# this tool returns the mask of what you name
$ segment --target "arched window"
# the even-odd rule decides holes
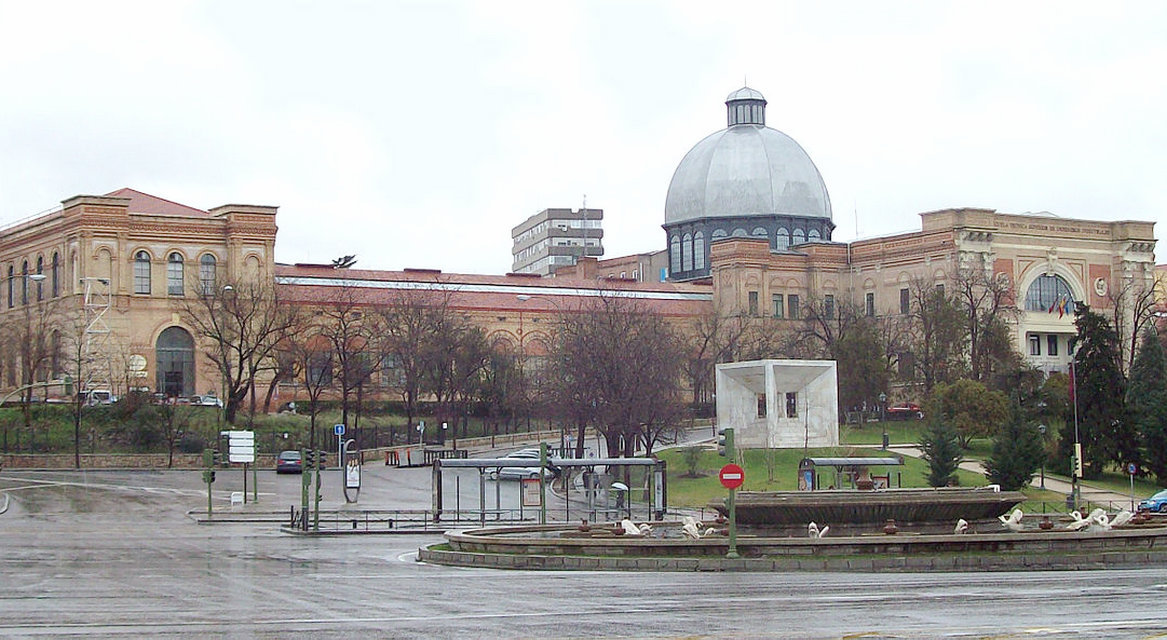
[[[151,290],[150,255],[145,251],[138,251],[135,255],[133,269],[134,294],[150,294]]]
[[[214,290],[214,286],[216,279],[216,258],[211,254],[205,254],[200,258],[199,267],[199,274],[202,296],[211,295]]]
[[[792,245],[797,245],[805,243],[805,238],[804,233],[802,229],[795,229],[793,233],[793,238]]]
[[[692,236],[689,234],[684,234],[682,241],[682,272],[688,272],[692,270]]]
[[[192,396],[195,388],[194,367],[194,341],[190,334],[180,327],[169,327],[161,332],[156,343],[156,390],[168,397]]]
[[[167,266],[167,291],[168,295],[172,295],[179,296],[183,295],[184,267],[183,256],[175,251],[169,255]]]
[[[790,238],[789,231],[783,227],[779,227],[776,233],[775,240],[775,248],[778,250],[786,250],[790,244]]]
[[[59,253],[54,252],[52,259],[51,272],[51,294],[53,298],[59,296],[59,266],[60,268]]]
[[[28,285],[29,265],[26,259],[22,264],[21,292],[22,290],[21,299],[21,303],[27,305],[29,301],[28,290]]]
[[[38,279],[36,283],[36,295],[37,301],[43,301],[43,280]],[[43,256],[38,256],[36,266],[36,275],[43,275],[44,267],[44,261]]]
[[[701,270],[705,268],[706,262],[705,254],[706,250],[704,234],[699,231],[694,234],[694,246],[693,250],[694,256],[694,268],[697,270]]]
[[[1030,311],[1039,311],[1051,313],[1057,311],[1061,315],[1074,313],[1075,305],[1074,294],[1068,283],[1059,275],[1040,275],[1028,288],[1025,300],[1025,310]]]
[[[712,232],[711,238],[715,240],[721,238],[727,237],[727,232],[723,229],[717,229]]]
[[[808,240],[813,241],[820,239],[820,234],[817,229],[813,229],[808,232]]]
[[[753,230],[752,235],[754,237],[767,238],[768,236],[767,230],[761,227],[757,227]]]
[[[672,272],[680,273],[681,268],[681,250],[680,237],[674,236],[670,244],[670,268]]]
[[[744,238],[749,236],[744,228],[736,228],[732,233],[732,237],[740,237]]]

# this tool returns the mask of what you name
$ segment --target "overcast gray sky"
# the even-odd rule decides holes
[[[1006,212],[1047,211],[1066,218],[1165,220],[1167,209],[1167,2],[527,2],[178,2],[73,2],[0,0],[0,225],[27,217],[77,194],[103,194],[125,186],[203,209],[229,203],[280,205],[277,260],[320,263],[350,252],[367,268],[429,267],[451,272],[504,273],[510,269],[510,227],[546,207],[603,207],[607,256],[664,248],[663,207],[671,173],[690,146],[725,125],[724,97],[746,81],[768,98],[767,123],[797,139],[815,161],[831,193],[837,240],[918,229],[920,212],[954,206],[990,207]]]

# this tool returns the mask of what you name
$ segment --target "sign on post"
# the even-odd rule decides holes
[[[255,459],[254,431],[231,430],[226,432],[229,440],[228,461],[234,463],[253,463]]]
[[[345,424],[334,424],[334,435],[339,436],[343,436],[345,433]]]
[[[736,489],[742,485],[744,481],[744,471],[738,464],[730,463],[722,467],[719,473],[719,480],[724,487],[731,490]]]

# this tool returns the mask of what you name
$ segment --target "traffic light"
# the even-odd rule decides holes
[[[223,464],[223,457],[222,452],[216,449],[212,451],[213,466],[219,466]]]
[[[215,482],[216,471],[209,469],[203,471],[203,479],[204,483],[210,484]]]
[[[727,427],[718,430],[717,449],[720,456],[726,457],[731,459],[735,457],[734,440],[734,429]]]
[[[305,452],[305,463],[309,469],[315,468],[317,456],[315,450],[309,450]]]

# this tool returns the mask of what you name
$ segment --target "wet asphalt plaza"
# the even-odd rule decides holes
[[[1139,570],[946,574],[788,574],[520,572],[428,566],[413,560],[417,547],[441,540],[436,533],[305,537],[284,534],[271,522],[199,524],[187,513],[207,506],[198,471],[130,472],[34,472],[6,469],[0,476],[0,550],[0,638],[206,638],[1167,638],[1167,571],[1162,565]],[[366,465],[358,508],[423,509],[430,505],[430,471]],[[300,478],[260,472],[260,502],[248,510],[286,511],[299,501]],[[219,471],[214,506],[222,514],[230,513],[229,491],[241,483],[237,471]],[[339,479],[334,471],[324,485],[325,509],[340,506]]]

